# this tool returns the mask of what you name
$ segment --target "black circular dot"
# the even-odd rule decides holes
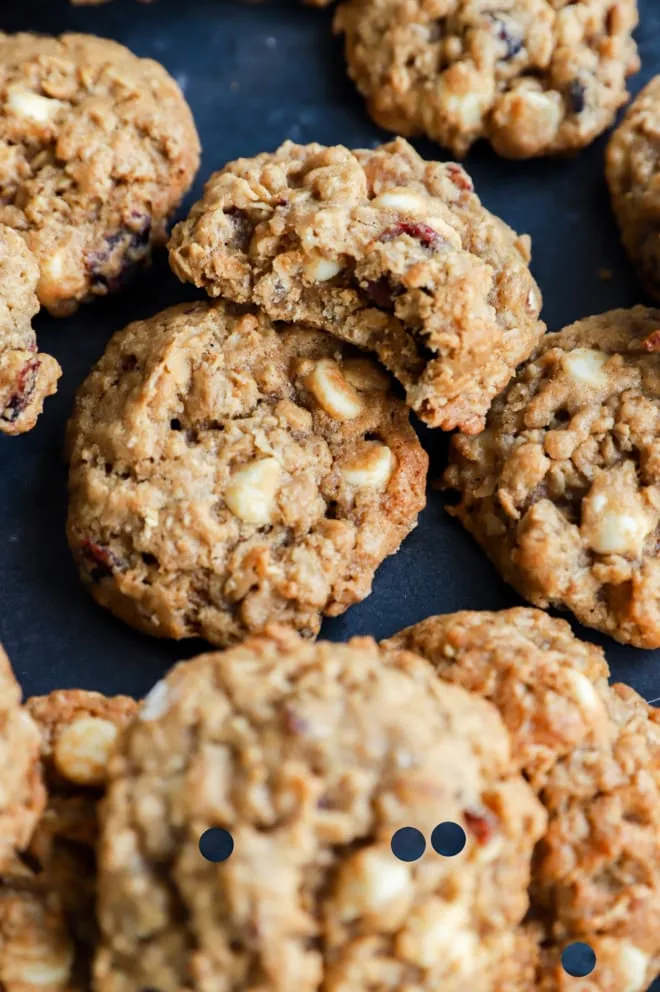
[[[402,827],[393,834],[391,842],[391,848],[393,853],[399,860],[407,862],[412,862],[421,858],[424,853],[426,846],[426,842],[422,833],[417,829],[413,827]]]
[[[592,948],[588,944],[581,942],[575,942],[566,946],[563,951],[561,959],[564,970],[571,976],[577,978],[588,977],[595,969],[597,960],[596,955]]]
[[[438,824],[434,829],[431,836],[431,843],[433,848],[436,853],[444,857],[453,857],[461,853],[465,847],[467,839],[465,831],[459,824],[449,821]]]
[[[213,827],[206,830],[199,839],[199,848],[202,855],[206,860],[215,863],[219,863],[228,859],[234,851],[234,841],[230,833],[226,829]]]

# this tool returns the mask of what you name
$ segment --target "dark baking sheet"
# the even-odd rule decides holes
[[[138,635],[91,602],[73,570],[64,535],[66,475],[61,456],[63,432],[75,390],[113,332],[132,320],[197,294],[171,276],[163,252],[152,269],[123,296],[92,304],[67,321],[38,318],[42,347],[56,356],[65,370],[58,395],[49,401],[34,433],[20,438],[0,438],[0,634],[28,695],[71,686],[142,695],[173,661],[197,653],[202,642],[169,643]],[[89,32],[119,40],[139,54],[160,60],[180,82],[194,111],[204,150],[199,178],[186,204],[197,198],[207,174],[232,158],[274,148],[285,139],[368,147],[388,137],[370,122],[344,71],[340,47],[330,34],[330,11],[316,11],[282,0],[256,5],[220,0],[162,0],[153,7],[122,0],[97,8],[73,8],[64,0],[5,0],[0,5],[0,28],[7,31]],[[545,318],[552,331],[583,316],[645,300],[621,248],[609,206],[603,174],[604,138],[573,160],[512,163],[497,159],[487,148],[477,148],[466,161],[484,203],[533,239],[533,267],[545,297]],[[466,608],[501,608],[521,602],[503,582],[462,529],[445,515],[439,494],[429,489],[429,503],[418,528],[397,556],[381,566],[371,598],[325,626],[323,634],[335,640],[361,632],[383,637],[430,614]],[[603,643],[615,677],[629,682],[650,700],[660,700],[660,655],[621,646],[576,626],[579,635]],[[640,0],[641,27],[637,32],[644,69],[632,82],[634,92],[660,68],[660,4],[655,0]],[[439,476],[444,464],[447,438],[424,430],[423,438],[432,456],[431,478]],[[425,157],[447,157],[437,146],[416,142]],[[613,279],[602,281],[600,269],[612,269]]]

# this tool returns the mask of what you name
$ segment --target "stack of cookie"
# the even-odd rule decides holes
[[[603,651],[574,637],[567,624],[535,609],[435,616],[385,641],[314,642],[323,621],[369,596],[377,569],[414,528],[425,501],[428,459],[409,418],[454,434],[443,484],[459,498],[452,509],[512,585],[535,606],[569,609],[584,624],[639,647],[660,647],[660,311],[642,307],[596,316],[546,336],[528,241],[483,207],[462,165],[426,161],[401,137],[372,150],[294,144],[222,167],[168,241],[171,270],[212,298],[169,309],[118,331],[79,391],[66,438],[70,469],[69,542],[83,581],[97,601],[137,629],[165,638],[202,637],[220,650],[179,665],[142,702],[68,689],[23,704],[5,654],[0,658],[0,990],[13,992],[281,992],[562,992],[576,987],[561,966],[562,949],[581,940],[595,951],[598,966],[579,992],[643,992],[660,970],[660,716],[627,686],[610,685]],[[116,291],[166,238],[166,225],[197,171],[200,144],[184,97],[163,68],[108,41],[78,35],[50,38],[0,36],[3,163],[0,223],[0,431],[15,434],[32,428],[62,369],[38,349],[31,321],[40,306],[63,318],[92,297]],[[524,156],[581,148],[611,123],[636,65],[634,0],[538,2],[423,4],[348,0],[336,14],[353,73],[377,120],[406,134],[425,132],[461,154],[483,136],[503,155]],[[657,160],[658,87],[650,85],[611,140],[606,168],[623,237],[651,292],[658,294]],[[466,845],[451,858],[429,848],[409,862],[396,858],[391,838],[406,826],[430,838],[439,822],[459,827]],[[233,854],[218,864],[201,856],[200,837],[218,827],[232,834]]]

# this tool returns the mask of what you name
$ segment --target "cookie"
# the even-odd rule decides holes
[[[274,320],[304,321],[375,354],[404,385],[409,405],[429,426],[479,432],[493,397],[505,387],[517,365],[530,355],[545,329],[539,318],[542,296],[529,270],[530,244],[482,206],[467,175],[459,165],[425,162],[408,143],[400,139],[379,148],[352,152],[345,148],[285,143],[278,151],[236,161],[211,177],[188,219],[176,226],[169,244],[171,266],[179,278],[204,288],[210,295],[259,304]]]
[[[37,352],[36,334],[32,327],[32,319],[40,307],[35,293],[39,274],[37,263],[20,236],[8,227],[0,225],[0,433],[16,435],[32,429],[43,408],[44,399],[55,392],[61,369],[56,360],[49,355]]]
[[[573,940],[587,942],[598,955],[594,984],[585,983],[584,992],[644,992],[660,970],[660,710],[653,709],[631,689],[623,685],[607,686],[608,668],[601,649],[574,638],[567,623],[530,608],[497,612],[466,612],[430,618],[384,642],[387,649],[414,651],[431,662],[442,679],[465,688],[495,704],[512,738],[512,755],[547,811],[549,826],[536,848],[531,888],[531,918],[543,923],[539,945],[539,987],[545,992],[573,989],[575,982],[561,968],[561,949]]]
[[[25,707],[40,731],[42,760],[49,798],[24,858],[17,858],[0,873],[0,984],[5,992],[32,992],[37,988],[50,992],[88,992],[91,958],[98,934],[95,924],[97,808],[106,779],[109,757],[119,732],[133,716],[138,704],[126,697],[107,698],[98,693],[78,690],[65,690],[29,700]]]
[[[200,636],[221,646],[262,628],[271,619],[282,620],[311,636],[319,631],[322,615],[336,615],[369,595],[375,570],[412,530],[425,503],[425,480],[428,460],[411,427],[406,406],[390,392],[389,377],[365,357],[327,335],[301,327],[275,328],[263,313],[218,302],[177,306],[148,320],[134,323],[112,339],[107,351],[81,389],[69,431],[70,475],[69,542],[84,580],[97,601],[129,623],[148,633],[177,638]]]
[[[26,34],[0,34],[0,155],[2,159],[2,200],[0,222],[18,230],[35,256],[41,270],[37,291],[41,305],[57,316],[71,314],[81,302],[115,290],[130,271],[149,258],[152,246],[165,241],[167,220],[191,184],[199,163],[199,143],[192,115],[177,84],[157,62],[139,58],[115,42],[88,35],[68,34],[57,38]]]
[[[656,76],[641,92],[628,110],[623,120],[610,139],[606,155],[606,173],[614,210],[625,247],[647,292],[660,301],[660,76]]]
[[[444,484],[458,491],[460,503],[450,510],[477,539],[507,581],[534,605],[571,610],[580,621],[621,641],[648,648],[660,647],[660,601],[657,594],[660,566],[656,548],[660,510],[660,356],[660,311],[638,307],[587,318],[546,337],[534,359],[521,369],[506,393],[493,404],[484,433],[477,438],[455,437]]]
[[[427,135],[461,158],[480,137],[488,140],[500,156],[516,158],[576,152],[590,143],[613,122],[617,109],[627,101],[626,80],[640,65],[632,32],[638,21],[636,0],[576,0],[570,4],[555,0],[512,0],[500,5],[488,0],[449,0],[438,5],[415,0],[346,0],[335,16],[335,31],[344,35],[348,72],[367,101],[368,112],[379,125],[402,135]]]
[[[383,652],[367,637],[344,644],[310,643],[284,628],[270,628],[267,637],[255,637],[224,653],[207,654],[176,667],[148,696],[137,719],[124,734],[112,765],[100,846],[99,913],[103,937],[94,973],[99,992],[126,992],[149,986],[167,992],[213,988],[220,992],[256,989],[338,992],[345,989],[382,988],[451,992],[493,989],[493,954],[525,914],[531,851],[545,821],[528,785],[513,771],[508,738],[494,707],[458,688],[443,685],[426,662],[406,652]],[[429,846],[419,862],[397,861],[390,847],[395,830],[412,824],[428,838],[435,825],[444,818],[463,821],[470,835],[463,858],[441,858]],[[201,834],[215,826],[230,831],[235,845],[231,857],[220,865],[204,860],[198,846]]]
[[[0,800],[0,871],[13,859],[15,852],[26,847],[44,805],[44,793],[39,766],[39,734],[31,718],[21,707],[21,692],[4,650],[0,644],[0,761],[1,777]]]

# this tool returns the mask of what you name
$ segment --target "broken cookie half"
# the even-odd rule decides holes
[[[44,400],[55,392],[61,372],[60,366],[52,356],[38,352],[36,338],[31,322],[39,307],[36,291],[39,275],[38,265],[21,236],[6,226],[0,225],[0,433],[13,435],[24,433],[32,429],[42,411]]]

